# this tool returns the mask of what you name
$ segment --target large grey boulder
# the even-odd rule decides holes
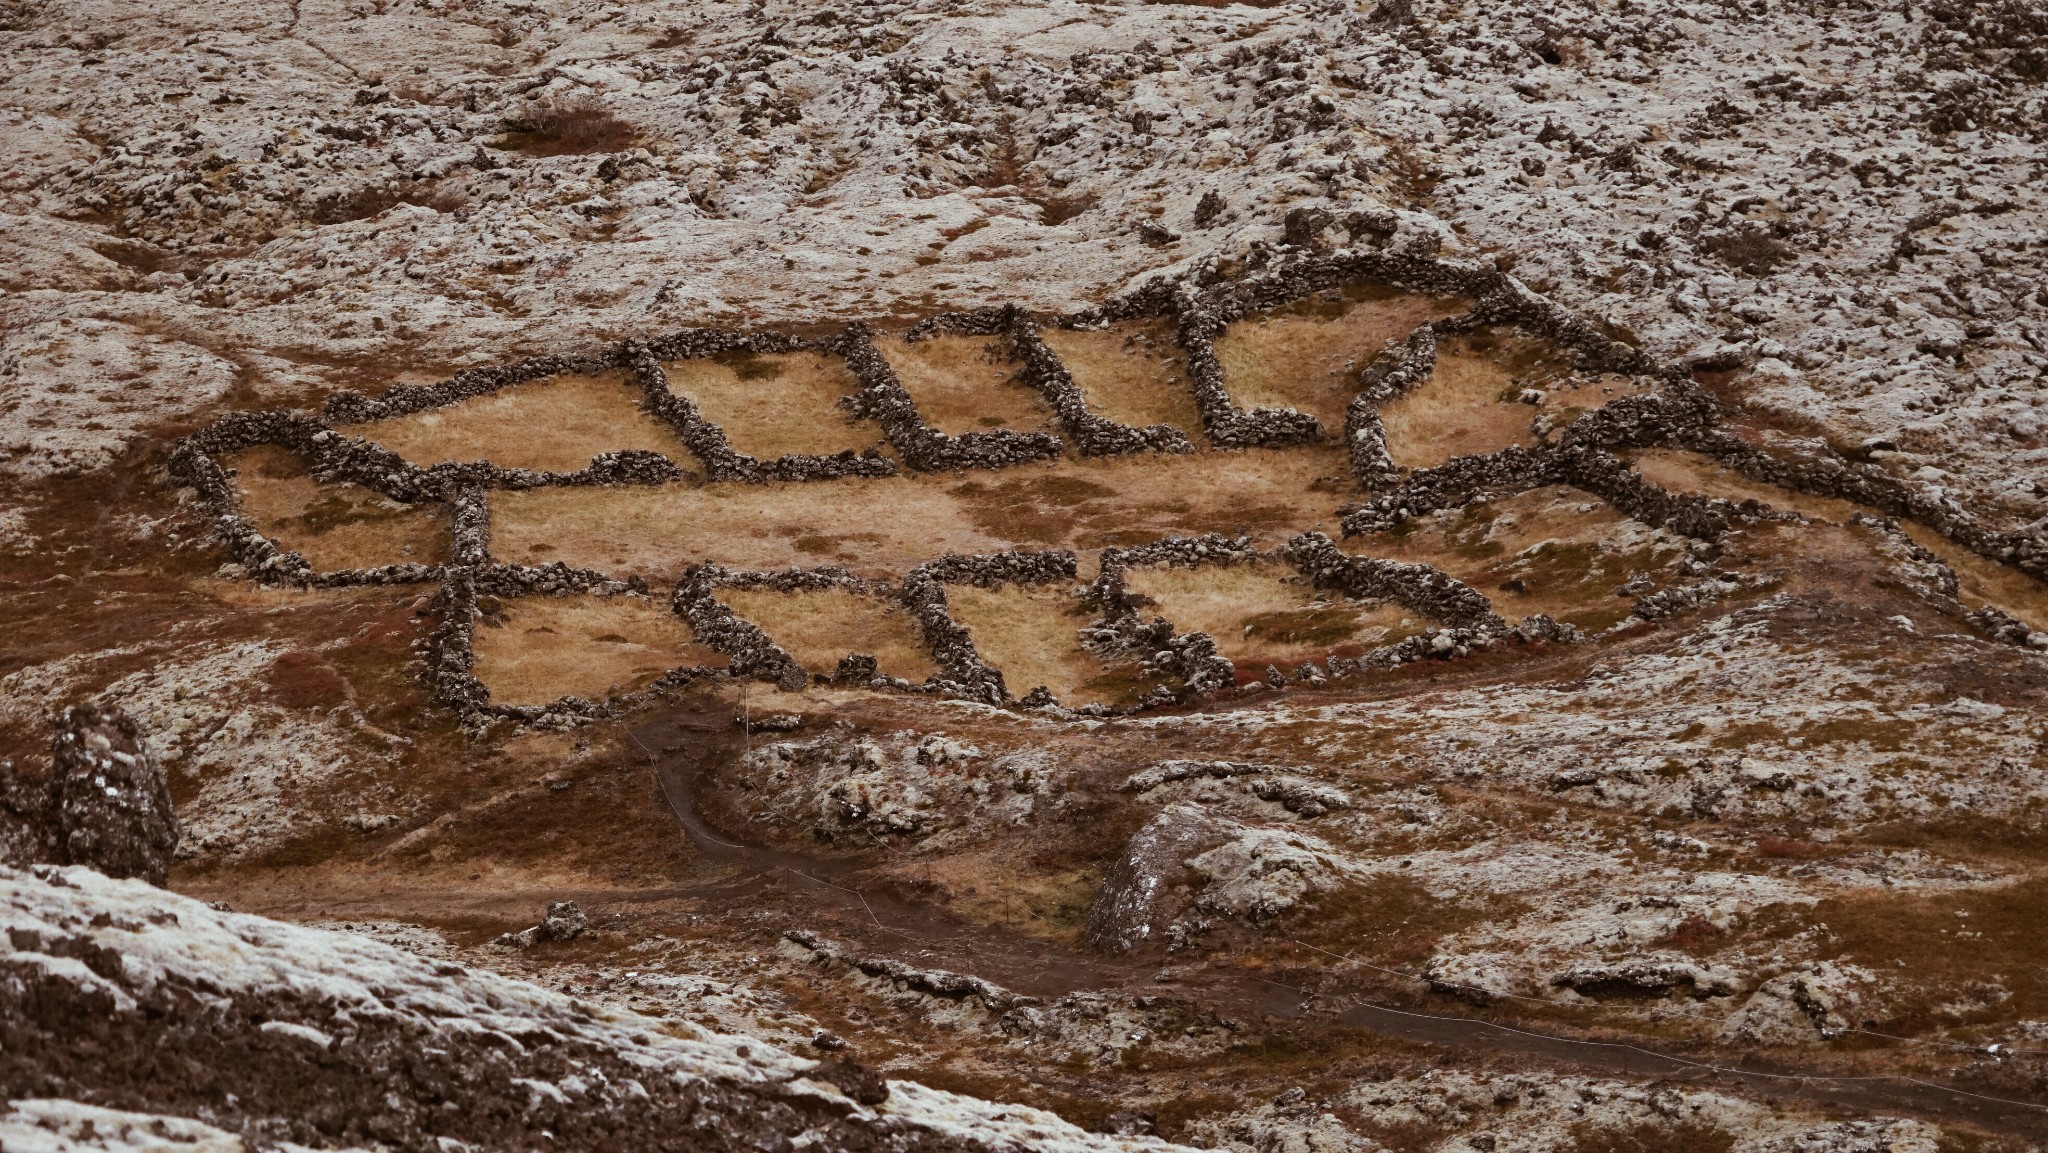
[[[1167,926],[1192,904],[1187,861],[1228,839],[1229,830],[1201,809],[1190,805],[1175,805],[1164,810],[1133,836],[1121,858],[1109,869],[1092,903],[1085,935],[1089,943],[1103,952],[1123,953],[1161,938]]]

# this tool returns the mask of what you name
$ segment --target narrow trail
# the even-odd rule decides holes
[[[1472,1016],[1432,1014],[1355,1001],[1245,975],[1205,974],[1199,987],[1157,982],[1156,968],[1073,950],[1004,927],[967,923],[934,906],[859,882],[872,862],[812,855],[745,842],[708,821],[700,805],[703,786],[741,756],[745,739],[729,705],[701,702],[651,713],[629,733],[646,754],[673,815],[694,846],[708,858],[735,867],[742,875],[715,886],[728,903],[780,879],[822,907],[843,915],[834,932],[852,939],[861,949],[923,968],[940,968],[975,976],[1025,995],[1051,999],[1079,991],[1114,991],[1190,1001],[1225,1015],[1285,1020],[1307,1028],[1355,1029],[1399,1040],[1546,1062],[1587,1072],[1737,1088],[1767,1099],[1796,1099],[1832,1112],[1849,1111],[1913,1116],[2039,1140],[2048,1139],[2048,1108],[1895,1075],[1855,1076],[1808,1074],[1759,1063],[1736,1068],[1674,1056],[1627,1042],[1592,1041],[1545,1034]]]

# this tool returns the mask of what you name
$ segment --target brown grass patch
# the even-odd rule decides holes
[[[232,455],[221,463],[238,471],[234,480],[244,514],[279,547],[299,552],[319,571],[407,563],[437,564],[447,559],[453,544],[448,510],[442,505],[404,505],[350,483],[322,483],[313,479],[303,459],[281,447],[262,445]]]
[[[1681,449],[1642,449],[1628,455],[1631,463],[1644,478],[1673,491],[1689,492],[1736,501],[1754,499],[1769,506],[1836,524],[1846,523],[1855,512],[1881,517],[1881,510],[1837,498],[1808,494],[1759,482],[1723,466],[1708,456]],[[1919,545],[1943,559],[1959,577],[1959,599],[1971,610],[1991,605],[2026,623],[2031,630],[2048,630],[2048,589],[2022,572],[1969,551],[1916,521],[1901,521],[1902,529]]]
[[[1062,703],[1071,706],[1090,703],[1119,704],[1135,698],[1158,681],[1138,678],[1135,666],[1109,666],[1081,648],[1075,633],[1089,623],[1090,615],[1064,586],[1006,586],[994,590],[955,584],[946,589],[953,618],[968,629],[984,660],[1001,671],[1011,694],[1021,697],[1037,686],[1046,686]]]
[[[640,410],[638,392],[620,375],[564,375],[517,385],[440,408],[342,428],[344,433],[366,437],[418,465],[489,460],[497,465],[570,473],[585,468],[596,454],[633,448],[658,452],[683,465],[691,460],[689,452],[668,428]]]
[[[1176,341],[1173,325],[1166,317],[1123,322],[1098,330],[1044,329],[1039,336],[1061,359],[1094,410],[1105,417],[1137,428],[1164,423],[1195,435],[1201,426],[1183,355]]]
[[[1526,905],[1510,898],[1490,895],[1446,899],[1428,891],[1422,884],[1402,876],[1380,875],[1311,896],[1281,922],[1281,929],[1301,940],[1334,951],[1411,964],[1428,958],[1440,938],[1485,923],[1509,920],[1528,910]]]
[[[1372,285],[1349,286],[1340,294],[1325,294],[1236,321],[1214,342],[1227,390],[1239,408],[1290,407],[1314,415],[1332,435],[1342,431],[1347,406],[1358,390],[1358,373],[1381,351],[1387,340],[1404,340],[1420,323],[1457,314],[1470,305],[1462,299],[1391,294]]]
[[[1885,998],[1891,1016],[1873,1027],[1884,1032],[1913,1034],[1941,1025],[2037,1018],[2048,1011],[2048,971],[2040,963],[2040,927],[2048,921],[2048,878],[2035,877],[1995,887],[1925,895],[1869,889],[1822,901],[1802,918],[1826,926],[1831,956],[1881,959],[1888,968],[1896,964],[1901,984]],[[2011,996],[1986,1003],[1980,1009],[1943,1009],[1944,1005],[1969,999],[1957,994],[1988,984],[2001,986]]]
[[[1610,374],[1594,378],[1573,375],[1562,352],[1547,342],[1510,331],[1490,329],[1441,341],[1436,368],[1429,380],[1385,405],[1380,412],[1394,462],[1408,468],[1430,468],[1459,456],[1497,452],[1508,447],[1533,445],[1537,439],[1532,426],[1539,412],[1560,428],[1612,399],[1645,391],[1642,380]],[[1538,404],[1522,403],[1520,393],[1532,387],[1543,394]]]
[[[1427,382],[1385,404],[1380,415],[1387,434],[1388,452],[1397,465],[1410,468],[1429,468],[1459,456],[1495,452],[1514,445],[1529,446],[1535,441],[1532,425],[1536,409],[1517,401],[1511,372],[1501,360],[1460,350],[1465,341],[1447,341],[1440,351],[1435,369]]]
[[[494,703],[544,704],[568,694],[594,699],[644,686],[671,668],[702,665],[723,666],[726,659],[699,644],[686,623],[669,611],[662,601],[629,596],[520,597],[498,602],[500,612],[488,612],[475,633],[476,673],[490,689]]]
[[[939,671],[924,647],[920,631],[908,613],[893,602],[838,588],[791,592],[762,589],[727,588],[719,590],[719,597],[741,616],[760,627],[811,672],[831,674],[842,657],[856,652],[874,655],[882,674],[920,682]]]
[[[1393,560],[1433,564],[1491,597],[1497,611],[1512,622],[1540,612],[1587,629],[1603,629],[1629,616],[1633,600],[1614,591],[1635,572],[1646,572],[1661,585],[1673,575],[1672,565],[1684,555],[1682,541],[1626,517],[1591,494],[1565,486],[1547,486],[1490,505],[1476,504],[1414,522],[1399,531],[1363,537],[1349,551]]]
[[[1002,925],[1068,945],[1078,945],[1101,874],[1093,868],[1045,868],[1043,861],[1031,861],[1032,868],[1021,868],[1013,850],[995,852],[952,855],[936,866],[931,861],[919,861],[880,871],[882,876],[899,879],[938,898],[951,910],[972,923]]]
[[[705,418],[720,426],[735,450],[763,459],[796,454],[828,455],[850,450],[858,452],[882,442],[878,426],[849,418],[836,404],[841,397],[859,390],[859,383],[841,359],[807,352],[780,354],[741,353],[663,363],[671,391],[693,399]]]
[[[1710,1123],[1687,1120],[1671,1123],[1651,1120],[1618,1126],[1603,1126],[1591,1121],[1578,1123],[1571,1128],[1569,1147],[1579,1153],[1728,1153],[1735,1145],[1735,1135]]]
[[[991,337],[942,335],[913,343],[891,338],[876,342],[928,424],[949,434],[1005,428],[1021,431],[1052,431],[1054,414],[1040,395],[1017,380],[1018,363],[1011,358],[1003,340]]]
[[[1637,450],[1625,456],[1642,477],[1673,492],[1691,493],[1737,502],[1753,499],[1772,508],[1838,524],[1846,522],[1856,511],[1877,512],[1846,500],[1808,494],[1759,482],[1728,468],[1706,455],[1679,449],[1657,448]]]
[[[1203,631],[1215,638],[1220,653],[1241,665],[1323,658],[1332,655],[1350,657],[1420,631],[1414,616],[1397,606],[1334,599],[1334,594],[1320,593],[1290,568],[1277,562],[1256,562],[1188,568],[1162,566],[1133,568],[1126,575],[1127,586],[1153,603],[1142,612],[1164,616],[1180,631]]]
[[[639,129],[613,112],[601,96],[588,92],[575,92],[538,101],[501,140],[501,148],[542,156],[612,153],[628,150],[642,142]]]
[[[870,577],[898,576],[914,565],[947,552],[988,552],[1018,546],[1094,549],[1204,532],[1249,533],[1268,545],[1310,528],[1332,529],[1346,490],[1342,450],[1326,445],[1279,450],[1052,460],[959,480],[951,475],[920,474],[814,483],[675,485],[657,487],[563,488],[492,492],[493,550],[508,562],[539,563],[556,560],[612,573],[670,580],[689,563],[711,559],[735,568],[760,569],[839,564]]]
[[[2019,570],[1985,558],[1948,540],[1930,528],[1915,522],[1902,522],[1902,527],[1916,543],[1939,556],[1957,573],[1959,580],[1959,597],[1968,608],[1975,609],[1991,605],[2020,620],[2034,631],[2048,631],[2048,588]]]

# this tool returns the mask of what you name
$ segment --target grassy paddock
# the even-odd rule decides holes
[[[593,699],[642,687],[669,669],[684,666],[723,666],[726,659],[698,643],[687,624],[667,609],[665,596],[648,599],[626,596],[579,595],[564,597],[527,597],[498,601],[499,613],[488,613],[475,632],[476,673],[490,689],[493,702],[504,704],[543,704],[570,694]]]
[[[1134,667],[1110,667],[1080,647],[1076,632],[1088,623],[1089,615],[1063,586],[1022,587],[1010,585],[994,590],[956,584],[946,589],[953,617],[968,629],[982,658],[1003,673],[1010,692],[1020,697],[1039,685],[1047,687],[1064,705],[1125,703],[1158,682],[1139,679]]]
[[[1173,325],[1166,317],[1121,322],[1100,330],[1045,329],[1039,336],[1057,354],[1086,396],[1090,409],[1105,417],[1137,428],[1164,423],[1194,436],[1199,435],[1200,421],[1182,352],[1176,343]]]
[[[920,682],[939,671],[925,649],[916,623],[905,610],[892,602],[838,588],[792,592],[758,589],[724,588],[718,594],[738,615],[762,628],[810,672],[830,674],[844,655],[862,652],[876,657],[881,674]]]
[[[763,459],[795,454],[828,455],[880,445],[882,438],[878,425],[851,420],[836,402],[860,387],[843,360],[814,353],[761,354],[741,353],[663,363],[671,391],[692,398],[705,418],[720,426],[735,450]]]
[[[1470,305],[1462,299],[1391,294],[1358,285],[1339,294],[1328,293],[1233,322],[1214,343],[1227,390],[1239,408],[1286,407],[1314,414],[1332,436],[1342,431],[1348,403],[1358,392],[1358,374],[1382,349],[1388,340],[1404,340],[1420,323],[1457,314]]]
[[[668,428],[639,410],[639,394],[621,374],[563,375],[517,385],[440,408],[342,428],[343,433],[362,436],[419,465],[486,460],[501,466],[567,472],[581,470],[599,453],[629,449],[654,450],[687,467],[693,457]]]
[[[1290,568],[1277,562],[1261,562],[1188,568],[1159,566],[1130,569],[1126,576],[1127,587],[1152,602],[1142,613],[1167,617],[1178,631],[1203,631],[1214,637],[1221,654],[1241,665],[1262,666],[1266,663],[1358,655],[1367,649],[1419,632],[1423,623],[1401,607],[1325,598]]]
[[[408,563],[439,563],[447,559],[453,543],[447,508],[440,505],[403,505],[350,483],[323,483],[313,479],[303,459],[280,447],[263,445],[230,455],[223,464],[238,471],[234,481],[244,513],[278,546],[301,553],[317,570],[331,570]]]
[[[1010,358],[1000,338],[954,335],[943,335],[912,343],[886,337],[876,342],[927,423],[949,434],[1005,428],[1021,431],[1054,431],[1054,413],[1039,394],[1016,378],[1020,365]]]

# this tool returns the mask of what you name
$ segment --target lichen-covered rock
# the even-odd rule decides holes
[[[1823,960],[1771,978],[1758,986],[1722,1029],[1724,1038],[1747,1044],[1810,1045],[1834,1039],[1856,1028],[1856,1012],[1864,1007],[1877,986],[1872,973],[1856,966]]]
[[[1155,1140],[1091,1135],[1039,1109],[988,1103],[791,1055],[752,1038],[700,1031],[685,1039],[630,1013],[608,1012],[536,986],[420,957],[366,938],[218,911],[193,900],[81,868],[38,867],[34,872],[0,869],[0,1091],[17,1110],[0,1121],[0,1143],[13,1150],[24,1127],[58,1135],[106,1120],[110,1131],[151,1122],[104,1112],[163,1117],[157,1136],[235,1134],[246,1144],[429,1150],[448,1147],[733,1150],[808,1146],[839,1150],[1170,1150]]]
[[[550,903],[538,924],[516,933],[503,934],[496,943],[525,949],[539,942],[574,940],[587,930],[589,923],[588,917],[575,902],[559,901]]]
[[[1226,827],[1195,806],[1178,805],[1163,811],[1134,835],[1120,859],[1112,866],[1092,902],[1086,934],[1088,941],[1098,949],[1120,953],[1163,938],[1167,926],[1191,903],[1183,883],[1190,859],[1221,842],[1229,835]]]
[[[124,712],[112,706],[89,704],[66,708],[57,718],[53,749],[53,770],[48,777],[33,777],[0,760],[0,863],[21,866],[35,863],[82,864],[116,877],[138,877],[162,886],[179,838],[179,828],[163,770],[144,742],[140,727]]]

